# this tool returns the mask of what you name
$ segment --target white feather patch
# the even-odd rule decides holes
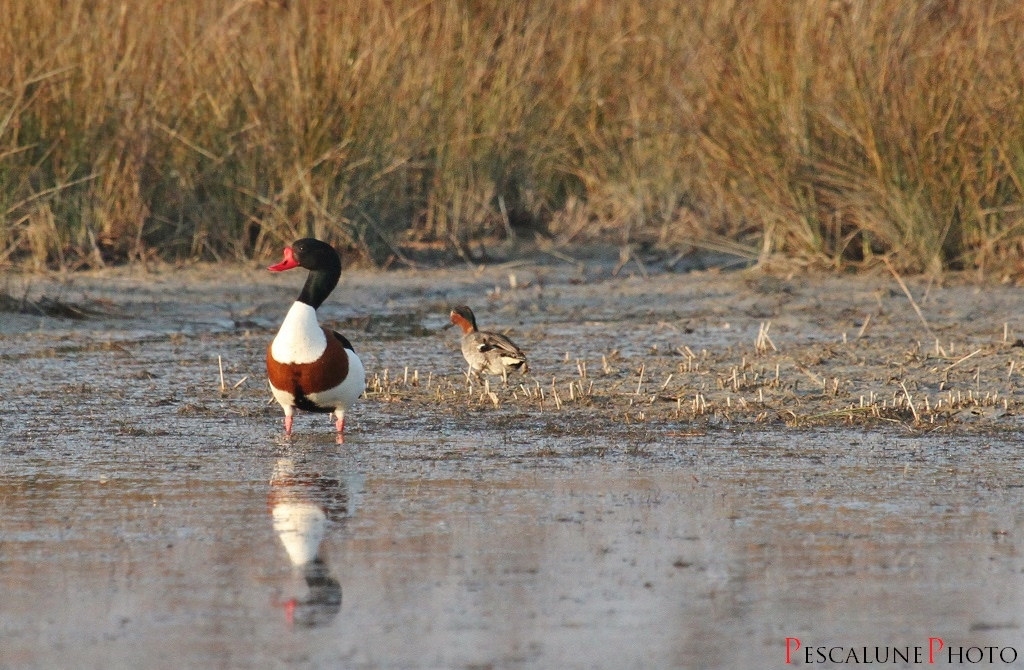
[[[325,335],[318,322],[315,309],[309,305],[296,301],[289,310],[271,346],[271,354],[277,362],[301,364],[316,361],[324,353],[327,344]]]
[[[292,416],[294,413],[295,398],[293,394],[287,391],[278,389],[271,384],[269,384],[274,398],[281,406],[284,410],[286,416]]]
[[[321,407],[329,407],[342,412],[347,410],[365,390],[365,371],[360,359],[353,351],[345,349],[349,361],[349,368],[347,376],[339,386],[322,392],[310,393],[306,396],[309,400]]]

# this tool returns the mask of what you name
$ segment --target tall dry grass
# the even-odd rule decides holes
[[[356,248],[377,261],[409,241],[427,240],[463,249],[479,238],[542,234],[567,244],[588,240],[741,246],[762,256],[837,268],[885,257],[902,271],[1001,267],[1015,263],[1024,235],[1024,40],[1024,5],[1011,1],[876,0],[872,2],[743,0],[587,0],[508,3],[495,0],[401,0],[342,3],[325,0],[157,0],[145,6],[110,0],[9,0],[0,11],[0,135],[0,260],[76,267],[150,256],[236,258],[263,255],[283,242],[308,233]]]

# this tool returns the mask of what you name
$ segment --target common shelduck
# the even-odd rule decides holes
[[[284,260],[269,267],[269,271],[278,272],[300,267],[310,271],[298,298],[289,310],[276,336],[267,349],[266,362],[269,381],[274,398],[283,407],[285,433],[291,435],[295,410],[335,414],[337,442],[343,442],[345,413],[365,389],[365,370],[351,343],[342,335],[319,325],[316,311],[338,283],[341,271],[341,260],[335,249],[327,243],[311,238],[303,238],[284,249]]]
[[[507,337],[502,334],[478,330],[474,314],[468,306],[462,305],[454,308],[450,315],[451,322],[460,327],[463,333],[461,344],[461,350],[473,374],[478,376],[483,372],[501,376],[507,383],[507,373],[518,370],[525,374],[528,370],[526,356],[522,350]]]

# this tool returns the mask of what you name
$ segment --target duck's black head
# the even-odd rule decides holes
[[[321,305],[338,283],[341,271],[341,260],[339,254],[331,245],[313,238],[302,238],[284,249],[284,259],[279,263],[269,267],[269,271],[278,272],[300,267],[310,271],[298,300],[317,308]]]

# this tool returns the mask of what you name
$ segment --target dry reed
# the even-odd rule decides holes
[[[563,244],[591,239],[618,242],[639,263],[628,243],[694,244],[834,268],[886,258],[902,273],[972,267],[983,271],[1015,261],[1024,230],[1024,72],[1018,37],[1024,30],[1024,5],[1007,0],[979,3],[885,0],[869,3],[755,0],[535,3],[451,0],[352,3],[255,0],[186,0],[142,9],[114,0],[10,1],[0,13],[0,205],[0,260],[75,267],[149,258],[249,258],[300,235],[315,234],[383,262],[410,239],[446,245],[465,254],[479,240],[542,233]]]

